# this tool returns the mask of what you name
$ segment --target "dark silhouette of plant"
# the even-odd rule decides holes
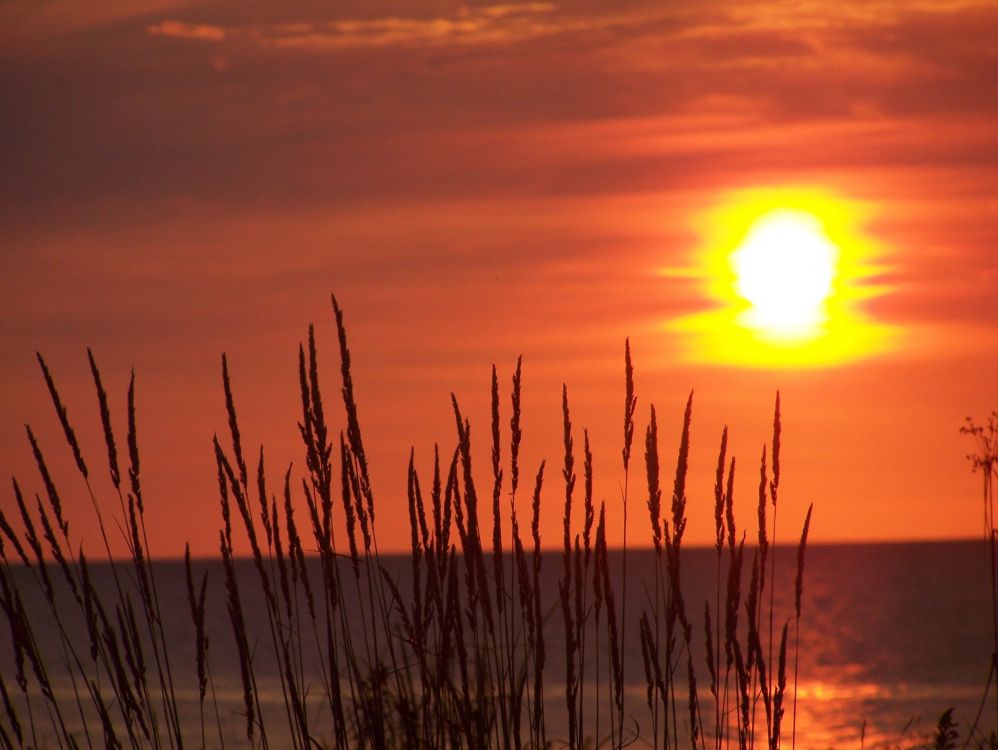
[[[981,473],[982,482],[984,533],[989,552],[989,571],[991,590],[991,607],[993,642],[993,649],[989,679],[989,687],[998,672],[998,572],[996,568],[996,542],[998,542],[998,531],[995,524],[993,488],[993,481],[998,461],[998,409],[989,414],[985,423],[979,425],[970,417],[966,417],[966,423],[959,431],[971,437],[976,444],[976,450],[966,456],[972,465],[973,471]],[[995,692],[996,721],[998,721],[998,688]]]
[[[934,730],[932,743],[928,747],[932,750],[956,750],[958,737],[958,733],[952,716],[955,708],[951,707],[944,712],[940,717]]]
[[[606,746],[619,750],[643,738],[639,718],[625,713],[624,647],[639,634],[647,681],[653,747],[680,748],[688,731],[690,750],[754,746],[757,700],[764,701],[768,748],[778,750],[788,681],[788,620],[778,644],[763,642],[764,567],[756,551],[751,584],[743,591],[744,532],[738,542],[733,511],[734,464],[724,432],[714,480],[714,511],[717,564],[713,629],[709,599],[705,599],[706,658],[715,710],[703,720],[682,571],[693,404],[691,392],[682,419],[670,503],[663,503],[657,415],[651,406],[644,454],[655,565],[654,589],[638,579],[649,600],[639,617],[625,618],[625,573],[617,590],[608,554],[606,504],[593,499],[593,460],[588,429],[582,427],[582,492],[576,491],[576,446],[566,385],[562,393],[564,507],[558,603],[544,601],[540,520],[545,462],[540,461],[530,505],[530,537],[525,547],[516,513],[521,423],[521,361],[513,377],[508,459],[502,451],[499,375],[493,367],[491,395],[491,529],[480,525],[470,423],[452,394],[456,434],[449,452],[434,446],[431,481],[421,481],[415,447],[410,452],[406,490],[411,557],[405,578],[378,551],[375,494],[362,434],[343,313],[333,298],[340,363],[342,411],[324,401],[313,327],[298,351],[303,467],[296,483],[288,466],[278,487],[269,486],[263,447],[251,450],[240,421],[228,357],[221,359],[228,439],[212,439],[218,485],[222,589],[185,549],[183,572],[194,686],[181,684],[176,655],[182,644],[165,619],[158,592],[166,572],[151,561],[140,469],[134,373],[127,390],[127,465],[120,465],[109,402],[97,364],[88,351],[107,452],[108,479],[121,516],[110,513],[95,482],[97,461],[87,461],[47,362],[38,358],[62,433],[99,523],[111,585],[101,586],[63,511],[66,502],[34,431],[26,431],[45,492],[32,507],[16,480],[12,483],[19,516],[12,524],[0,511],[0,615],[12,637],[14,675],[0,674],[0,750],[28,746],[177,749],[214,743],[205,720],[214,713],[219,748],[227,745],[213,669],[215,643],[234,643],[240,737],[228,743],[294,748],[551,748],[545,714],[554,678],[558,610],[564,636],[564,723],[570,750]],[[629,343],[625,345],[624,475],[622,497],[625,566],[627,497],[636,400]],[[762,473],[759,537],[766,540],[765,502],[775,503],[779,472],[779,404],[777,400],[772,449],[773,480]],[[809,509],[800,543],[795,588],[794,699],[804,554],[811,513]],[[41,622],[25,607],[19,583],[36,591],[57,631],[47,644]],[[124,561],[112,556],[104,519],[120,528],[129,549]],[[230,632],[214,633],[206,609],[221,598]],[[504,537],[503,480],[508,475],[510,537]],[[940,720],[939,747],[949,749],[955,736]],[[989,478],[994,452],[994,426],[985,450]],[[600,724],[600,711],[609,718],[609,733]],[[743,594],[747,617],[738,627]],[[766,663],[764,645],[779,657]],[[189,716],[184,695],[195,699]],[[77,638],[72,621],[86,627]],[[586,693],[593,668],[596,684]],[[320,722],[331,735],[320,739]]]

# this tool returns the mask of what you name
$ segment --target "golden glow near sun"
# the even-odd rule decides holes
[[[665,269],[662,275],[697,280],[710,308],[667,322],[667,328],[681,334],[688,359],[744,367],[828,367],[885,352],[898,344],[899,330],[875,320],[864,308],[865,302],[890,290],[876,279],[887,268],[877,261],[883,256],[883,249],[863,230],[870,208],[815,188],[784,188],[739,191],[699,218],[697,228],[703,240],[692,267]]]

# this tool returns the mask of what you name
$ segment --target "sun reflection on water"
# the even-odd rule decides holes
[[[941,696],[950,701],[971,705],[981,698],[979,688],[962,684],[880,683],[865,681],[851,682],[846,679],[840,682],[824,681],[801,682],[798,687],[798,746],[812,750],[862,746],[870,750],[920,747],[931,735],[935,721],[942,710]],[[913,706],[913,711],[902,724],[898,718],[895,703]]]

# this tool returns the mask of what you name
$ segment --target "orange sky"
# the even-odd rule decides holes
[[[99,424],[84,348],[91,345],[103,368],[121,430],[129,367],[137,367],[140,436],[153,552],[174,557],[189,539],[196,553],[212,554],[219,525],[211,435],[226,429],[219,359],[228,352],[246,442],[266,445],[271,477],[302,458],[297,441],[297,344],[315,321],[329,405],[338,403],[337,359],[328,293],[335,292],[346,311],[362,422],[379,500],[381,548],[406,545],[405,468],[410,445],[427,473],[435,441],[449,454],[455,439],[448,395],[454,390],[471,419],[482,495],[488,494],[488,387],[493,361],[507,390],[517,355],[524,355],[524,475],[549,460],[545,519],[552,545],[560,538],[560,390],[567,382],[576,428],[589,427],[595,453],[597,498],[607,500],[611,541],[618,540],[624,337],[631,337],[637,372],[639,442],[651,402],[658,408],[664,462],[671,472],[686,393],[695,388],[688,540],[707,543],[712,533],[712,467],[722,426],[728,424],[742,471],[737,493],[743,523],[752,519],[758,453],[769,434],[775,391],[783,393],[784,441],[781,525],[791,539],[812,499],[816,540],[965,537],[980,530],[978,484],[964,457],[971,445],[957,433],[966,415],[982,417],[998,402],[998,125],[997,2],[852,3],[592,2],[471,5],[443,2],[107,2],[100,5],[16,0],[0,5],[0,258],[0,469],[41,492],[22,424],[30,422],[57,471],[73,531],[92,549],[98,540],[34,358],[39,349],[52,366],[92,466],[102,466]],[[872,284],[885,291],[862,308],[874,321],[902,333],[897,347],[847,363],[805,368],[735,367],[717,362],[672,323],[715,304],[704,291],[702,220],[736,191],[806,187],[828,191],[863,208],[862,233],[879,248]],[[641,468],[632,474],[632,539],[647,540]],[[10,487],[0,490],[0,510],[17,516]]]

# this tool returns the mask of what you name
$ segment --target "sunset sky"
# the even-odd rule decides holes
[[[129,368],[137,370],[139,435],[153,553],[214,552],[220,523],[211,434],[227,437],[219,357],[228,353],[245,442],[266,445],[270,477],[304,469],[298,438],[297,346],[315,322],[327,404],[339,419],[337,356],[329,293],[345,308],[361,419],[379,501],[382,549],[408,544],[404,469],[412,445],[420,472],[430,472],[434,442],[453,451],[452,390],[471,419],[481,494],[487,495],[490,365],[499,367],[507,441],[509,381],[519,354],[524,361],[524,475],[532,477],[542,457],[549,465],[544,517],[553,546],[560,535],[561,386],[567,383],[579,450],[585,425],[593,438],[597,500],[606,500],[611,542],[619,541],[624,340],[631,337],[638,395],[636,456],[640,459],[650,403],[658,409],[663,463],[672,471],[686,394],[694,389],[689,542],[709,543],[712,533],[712,470],[722,426],[728,424],[739,465],[736,500],[742,524],[752,521],[760,449],[770,438],[774,394],[782,393],[784,432],[780,523],[787,542],[796,537],[808,502],[816,503],[812,534],[818,541],[972,537],[981,531],[979,484],[964,456],[973,446],[958,430],[967,415],[982,419],[998,402],[998,2],[576,2],[481,4],[341,0],[335,3],[8,0],[0,6],[0,374],[0,470],[42,493],[22,425],[30,422],[53,464],[74,533],[96,546],[89,499],[72,466],[34,356],[41,350],[57,378],[105,502],[112,498],[85,347],[90,346],[103,369],[122,443]],[[742,325],[729,260],[759,214],[782,207],[814,213],[842,254],[821,335],[767,345]],[[631,541],[649,539],[641,463],[631,471]],[[16,517],[13,491],[4,479],[0,510]]]

